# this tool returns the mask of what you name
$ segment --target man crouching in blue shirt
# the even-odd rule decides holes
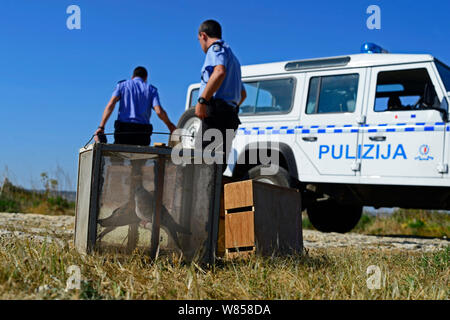
[[[140,67],[135,68],[131,80],[123,80],[118,83],[103,113],[102,119],[98,128],[95,133],[95,141],[100,141],[104,135],[104,128],[118,101],[120,101],[117,121],[115,121],[115,130],[114,134],[115,144],[123,144],[149,146],[153,129],[150,123],[151,111],[154,110],[158,116],[166,125],[172,134],[177,127],[170,121],[166,112],[161,106],[157,89],[147,82],[148,73],[144,67]]]

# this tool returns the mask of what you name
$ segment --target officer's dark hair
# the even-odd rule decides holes
[[[147,80],[148,73],[145,67],[139,66],[135,68],[133,72],[133,77],[139,77],[145,80],[146,78]]]
[[[209,37],[221,39],[222,37],[222,30],[221,26],[217,21],[213,20],[206,20],[200,25],[199,29],[199,33],[201,32],[205,32]]]

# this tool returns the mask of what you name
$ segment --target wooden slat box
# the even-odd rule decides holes
[[[298,190],[250,180],[225,184],[224,189],[225,231],[225,245],[226,257],[231,257],[257,251],[263,255],[280,254],[301,253],[302,248],[301,198]]]

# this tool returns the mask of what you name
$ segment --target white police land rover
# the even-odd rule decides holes
[[[361,54],[344,56],[243,66],[242,77],[248,96],[240,108],[241,124],[234,140],[230,156],[236,161],[228,165],[225,175],[238,179],[250,178],[281,185],[299,188],[302,192],[303,204],[313,225],[319,230],[329,232],[346,232],[351,230],[360,219],[363,206],[441,209],[450,209],[450,123],[448,117],[448,107],[450,99],[450,68],[429,54],[390,54],[374,44],[364,44]],[[274,140],[280,141],[270,152],[278,154],[280,168],[276,175],[265,175],[260,172],[264,165],[238,161],[247,158],[251,150],[260,146],[257,142]],[[193,110],[197,100],[199,84],[189,86],[185,113],[181,117],[177,127],[193,132],[197,131],[200,123]]]

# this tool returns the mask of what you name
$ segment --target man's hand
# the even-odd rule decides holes
[[[197,103],[197,104],[195,108],[195,114],[198,118],[203,119],[207,117],[207,106],[204,104]]]
[[[94,136],[94,140],[95,142],[99,142],[100,141],[98,135],[100,134],[104,134],[104,129],[100,128],[99,128],[95,131]]]
[[[99,128],[95,131],[94,135],[94,139],[97,143],[98,142],[100,141],[98,135],[99,134],[104,134],[104,127],[106,124],[110,116],[114,110],[116,104],[120,99],[120,97],[114,96],[110,99],[110,100],[105,108]]]
[[[172,132],[178,128],[172,123],[171,122],[168,126],[168,128],[171,134],[174,133]]]

